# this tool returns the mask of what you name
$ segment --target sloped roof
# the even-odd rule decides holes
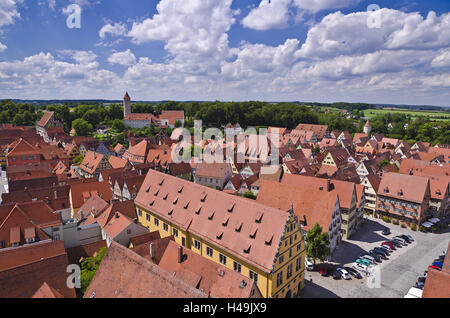
[[[125,159],[118,157],[114,156],[110,156],[109,161],[110,164],[113,169],[122,168],[124,168],[126,165],[128,161]]]
[[[397,199],[411,202],[422,203],[425,195],[429,189],[429,183],[428,178],[423,177],[406,175],[397,173],[385,173],[382,178],[380,184],[377,194],[379,195],[393,197]],[[384,192],[387,188],[388,192]]]
[[[216,298],[250,298],[252,289],[256,288],[255,283],[253,280],[222,265],[212,261],[200,255],[189,249],[184,248],[173,241],[170,241],[159,264],[160,267],[182,280],[193,287],[203,291],[211,297]],[[179,248],[182,249],[183,258],[181,264],[179,261]]]
[[[93,182],[83,182],[71,184],[72,208],[77,209],[81,207],[85,203],[85,199],[88,199],[95,194],[99,196],[104,200],[108,202],[112,199],[112,193],[108,181],[99,182],[95,181]]]
[[[190,298],[205,298],[207,295],[194,288],[161,268],[135,253],[131,250],[118,244],[113,241],[110,246],[100,265],[83,298]]]
[[[65,298],[59,292],[47,284],[47,282],[44,282],[42,286],[33,294],[32,298]]]
[[[319,140],[323,139],[323,138],[325,134],[328,129],[328,126],[326,125],[322,125],[304,124],[300,124],[294,129],[299,130],[309,130],[314,131],[314,132],[316,136]]]
[[[0,250],[0,287],[0,298],[27,298],[33,296],[38,289],[46,282],[59,293],[66,298],[76,298],[75,289],[66,287],[68,261],[63,241],[60,240],[33,244],[6,250]]]
[[[322,190],[311,188],[299,187],[291,185],[264,180],[258,193],[257,202],[282,210],[287,211],[294,207],[294,212],[298,217],[300,221],[307,220],[304,229],[309,230],[317,223],[322,227],[324,231],[328,231],[331,222],[334,209],[338,196],[335,191],[327,192],[325,188]]]
[[[81,169],[84,171],[88,172],[89,174],[93,174],[97,169],[104,158],[104,155],[102,154],[91,151],[88,151],[85,156],[83,160],[83,161],[79,167]]]
[[[155,171],[150,169],[135,201],[136,205],[148,210],[178,226],[232,254],[237,255],[242,259],[266,272],[271,272],[280,240],[283,234],[285,225],[289,217],[289,213],[268,207],[240,197],[234,196],[178,178]],[[256,224],[258,228],[258,235],[253,239],[249,236],[250,231]],[[259,224],[256,221],[260,215],[264,216]],[[268,236],[272,237],[269,245],[265,243],[269,240]],[[240,228],[240,232],[236,232],[236,228]]]
[[[44,111],[44,113],[40,120],[37,122],[37,126],[45,127],[54,115],[54,112],[52,111]]]
[[[298,175],[284,174],[281,183],[292,186],[295,186],[300,188],[317,189],[321,188],[326,189],[328,180],[323,178],[319,178],[310,176]],[[340,206],[349,210],[351,203],[355,189],[355,184],[352,182],[343,181],[339,180],[329,180],[332,188],[331,192],[335,191],[339,196]]]

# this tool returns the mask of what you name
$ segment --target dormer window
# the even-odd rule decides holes
[[[231,213],[233,210],[235,206],[235,203],[232,203],[228,209],[228,213],[229,211]]]
[[[195,214],[199,215],[201,211],[202,206],[201,208],[201,206],[199,207],[195,210]]]
[[[176,197],[173,202],[173,204],[177,204],[178,201],[178,197]]]
[[[268,234],[265,240],[265,244],[269,246],[272,244],[273,236],[273,234],[270,234],[269,236]]]
[[[212,220],[214,216],[215,212],[216,211],[212,211],[208,217],[208,220]]]
[[[181,186],[180,188],[179,186],[178,193],[181,193],[184,187],[185,186]]]
[[[207,195],[208,194],[204,193],[201,198],[201,201],[204,202],[205,202]]]
[[[162,179],[159,183],[160,186],[162,186],[164,182],[165,179]]]
[[[389,193],[389,189],[387,187],[384,189],[384,193]]]
[[[148,193],[150,189],[150,186],[148,186],[145,191]]]
[[[399,190],[397,194],[399,195],[397,196],[403,196],[403,191],[401,190]]]
[[[226,217],[222,223],[222,224],[225,228],[227,226],[229,221],[229,217]]]
[[[258,212],[256,216],[255,221],[257,223],[261,223],[263,217],[263,213],[262,212]]]
[[[242,228],[243,224],[242,222],[240,223],[239,224],[237,228],[235,228],[236,233],[237,232],[240,232]]]

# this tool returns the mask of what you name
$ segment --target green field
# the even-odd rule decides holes
[[[381,109],[369,109],[364,111],[364,117],[369,117],[371,118],[377,115],[380,115],[388,113],[402,113],[410,116],[414,118],[421,116],[426,116],[430,117],[430,119],[438,121],[450,121],[450,113],[434,111],[419,111],[400,109],[385,108]]]

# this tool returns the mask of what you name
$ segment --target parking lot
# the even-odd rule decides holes
[[[336,297],[349,298],[403,298],[435,258],[442,254],[447,248],[450,240],[450,232],[448,228],[439,234],[415,232],[408,229],[404,229],[397,225],[386,223],[379,219],[367,218],[361,228],[348,240],[341,242],[338,248],[333,254],[330,261],[324,265],[336,268],[346,266],[351,267],[352,263],[359,257],[388,239],[400,234],[410,234],[415,241],[392,252],[388,259],[378,263],[380,288],[368,287],[367,278],[364,274],[362,279],[351,278],[351,280],[334,280],[331,276],[323,277],[316,271],[307,271],[305,277],[305,287],[303,297],[307,298],[311,297],[328,298]],[[386,236],[381,233],[386,227],[391,230],[391,234]]]

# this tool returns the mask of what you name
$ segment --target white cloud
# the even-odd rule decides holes
[[[217,67],[219,62],[229,54],[228,41],[228,32],[231,26],[235,21],[231,7],[232,0],[161,0],[157,6],[157,13],[150,19],[134,23],[128,35],[134,43],[139,44],[151,41],[165,41],[165,48],[174,59],[189,63],[196,66],[200,72]]]
[[[288,26],[289,14],[289,7],[292,1],[293,0],[262,0],[257,8],[252,9],[248,15],[242,20],[242,23],[245,27],[257,30],[265,30],[277,28],[284,28]]]
[[[118,52],[114,53],[108,58],[108,62],[109,62],[113,64],[119,64],[125,66],[130,66],[135,64],[136,62],[136,58],[134,54],[129,49],[123,52]]]
[[[287,28],[291,20],[295,24],[303,20],[305,13],[314,14],[320,11],[348,7],[358,3],[362,0],[261,0],[259,6],[251,10],[249,14],[242,20],[242,23],[245,27],[257,30],[263,31],[271,29]]]
[[[450,35],[449,28],[450,14],[444,14],[437,18],[433,11],[425,19],[418,13],[405,13],[400,11],[388,9],[383,9],[373,12],[358,12],[345,15],[340,12],[327,15],[323,20],[312,27],[308,32],[307,38],[297,56],[301,57],[318,59],[323,58],[330,58],[341,55],[357,55],[374,52],[385,49],[427,49],[445,47],[450,45]],[[380,28],[373,27],[367,20],[374,15],[380,22]]]
[[[0,3],[0,27],[2,27],[6,25],[13,24],[15,20],[16,19],[20,18],[20,14],[17,10],[17,5],[22,3],[24,1],[22,0],[1,0]]]
[[[432,67],[437,68],[450,67],[450,49],[448,49],[443,51],[440,54],[434,58],[431,63]]]
[[[125,25],[120,23],[116,23],[112,24],[108,23],[101,28],[99,32],[99,36],[101,39],[105,39],[108,33],[111,37],[122,36],[126,35],[128,31]]]
[[[7,48],[8,47],[0,42],[0,52],[2,52],[6,50]]]

